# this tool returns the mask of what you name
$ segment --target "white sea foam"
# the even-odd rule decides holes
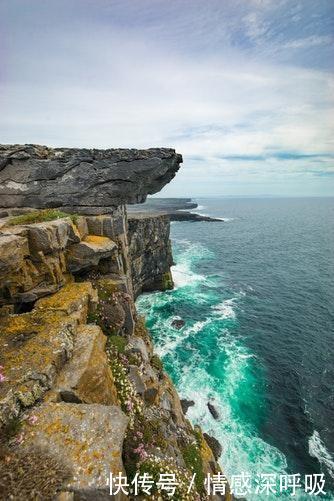
[[[220,319],[228,319],[228,318],[232,319],[236,317],[236,316],[235,312],[233,308],[236,298],[231,298],[233,299],[228,299],[217,305],[212,306],[212,308]]]
[[[157,347],[156,352],[161,358],[172,352],[182,343],[193,334],[197,334],[199,332],[209,323],[210,323],[211,319],[204,319],[206,320],[194,322],[194,325],[185,329],[180,332],[172,333],[165,337],[163,345]]]
[[[221,221],[228,222],[235,220],[232,218],[221,217],[214,215],[201,212],[207,207],[202,206],[198,206],[198,207],[194,209],[189,211],[190,213],[205,217],[210,217]]]
[[[322,441],[318,431],[314,430],[313,434],[309,439],[309,452],[310,456],[315,457],[320,463],[320,464],[325,466],[331,476],[334,480],[334,460]]]
[[[173,266],[171,268],[174,284],[177,288],[190,285],[195,283],[199,281],[204,281],[205,277],[201,275],[194,273],[190,268],[189,264],[185,263],[180,263]]]
[[[216,437],[223,446],[223,452],[220,462],[228,477],[236,472],[247,471],[254,477],[259,472],[268,472],[284,474],[287,466],[286,458],[279,450],[267,443],[258,436],[256,430],[250,426],[246,426],[235,414],[232,396],[237,394],[239,385],[246,376],[248,364],[252,355],[232,337],[224,340],[229,346],[223,391],[217,382],[216,378],[208,373],[205,367],[195,360],[190,366],[183,367],[181,377],[176,384],[183,398],[192,400],[196,403],[188,409],[187,416],[192,422],[200,425],[204,431]],[[218,411],[219,419],[215,420],[210,413],[207,406],[209,400]],[[257,499],[262,499],[260,495]]]

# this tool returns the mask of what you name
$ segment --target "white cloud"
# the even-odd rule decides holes
[[[315,35],[304,38],[294,39],[283,44],[283,48],[288,49],[304,49],[312,47],[315,47],[323,45],[329,45],[333,43],[333,37],[329,36],[318,36]]]
[[[225,50],[208,52],[177,50],[182,41],[182,30],[191,31],[192,26],[180,19],[173,44],[163,36],[161,40],[156,39],[157,27],[162,27],[160,18],[158,24],[151,23],[147,29],[92,24],[89,32],[86,25],[68,26],[65,31],[44,31],[26,47],[22,44],[7,58],[7,79],[0,84],[1,108],[0,131],[3,142],[36,142],[55,146],[130,147],[171,146],[184,154],[186,162],[177,179],[186,180],[188,186],[209,182],[219,185],[226,177],[267,179],[300,173],[300,162],[291,160],[283,163],[271,158],[264,162],[242,161],[242,156],[259,155],[270,156],[270,152],[289,151],[313,154],[334,152],[333,137],[333,78],[330,73],[272,61],[254,56],[226,42],[231,39],[231,33],[220,36],[219,30],[207,35],[210,40],[225,40]],[[257,10],[243,17],[248,27],[248,36],[259,39],[266,34],[267,24],[259,14],[260,10],[274,8],[273,2],[253,0]],[[212,19],[207,15],[201,23],[197,19],[198,41],[208,33],[207,21]],[[312,36],[308,44],[325,43],[325,37]],[[238,156],[241,160],[231,162],[222,157]],[[205,158],[205,163],[194,160],[195,156]],[[192,11],[191,20],[197,14]]]

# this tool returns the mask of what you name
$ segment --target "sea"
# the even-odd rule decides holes
[[[334,198],[198,198],[196,213],[222,219],[217,222],[171,222],[171,237],[175,264],[172,269],[175,288],[169,291],[144,294],[137,299],[138,311],[145,315],[155,346],[181,397],[195,402],[186,413],[191,422],[218,439],[223,448],[220,464],[227,478],[251,478],[251,488],[241,497],[251,500],[293,497],[289,485],[296,484],[294,499],[334,499]],[[324,478],[326,494],[311,492],[312,482]],[[275,480],[276,488],[261,491],[266,474]],[[206,405],[212,402],[220,417],[215,420]],[[173,319],[182,319],[185,323],[181,330],[172,326]],[[309,489],[305,493],[305,479]]]

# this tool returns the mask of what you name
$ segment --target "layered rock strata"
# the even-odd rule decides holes
[[[92,213],[105,213],[122,204],[143,202],[148,194],[156,193],[174,177],[183,158],[172,149],[156,148],[145,150],[114,149],[100,150],[96,149],[52,148],[36,145],[1,145],[0,150],[0,207],[62,207],[75,212]]]
[[[128,218],[128,224],[129,252],[131,264],[131,270],[134,292],[136,296],[142,292],[146,292],[156,290],[164,290],[173,288],[173,283],[170,268],[173,263],[171,245],[169,236],[170,232],[170,222],[167,215],[151,214],[131,214]]]
[[[119,205],[111,215],[64,215],[54,220],[43,220],[55,215],[46,211],[28,212],[19,218],[10,216],[0,220],[0,482],[0,499],[19,499],[100,500],[109,498],[109,473],[127,475],[129,483],[136,473],[146,472],[156,478],[167,472],[175,472],[180,482],[173,499],[217,499],[206,495],[203,485],[206,475],[219,473],[216,443],[213,452],[199,428],[194,429],[184,415],[178,395],[155,352],[143,319],[136,312],[134,297],[142,291],[169,286],[171,257],[168,219],[164,216],[127,219],[124,207]],[[145,499],[144,491],[135,496],[125,487],[127,494],[120,492],[113,499]],[[188,494],[187,489],[194,472],[196,480]],[[166,493],[155,491],[151,493],[170,500]],[[226,500],[231,498],[227,487]]]

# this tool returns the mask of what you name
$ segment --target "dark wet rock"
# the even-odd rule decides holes
[[[2,208],[17,207],[31,207],[35,208],[60,207],[86,213],[107,213],[107,209],[127,203],[139,203],[145,201],[147,195],[157,192],[174,177],[182,161],[182,156],[167,148],[154,148],[145,150],[127,149],[107,149],[53,148],[37,145],[0,145],[0,186],[1,204]]]
[[[185,324],[185,321],[181,319],[175,319],[171,322],[171,326],[177,329],[181,329]]]
[[[203,433],[203,435],[207,443],[211,449],[216,460],[221,456],[222,452],[222,447],[219,441],[214,437],[206,433]]]
[[[208,402],[207,405],[210,412],[214,419],[218,420],[219,418],[219,414],[217,410],[214,405],[210,402]]]
[[[195,402],[193,400],[181,399],[180,401],[183,413],[186,414],[189,408],[190,407],[195,405]]]

